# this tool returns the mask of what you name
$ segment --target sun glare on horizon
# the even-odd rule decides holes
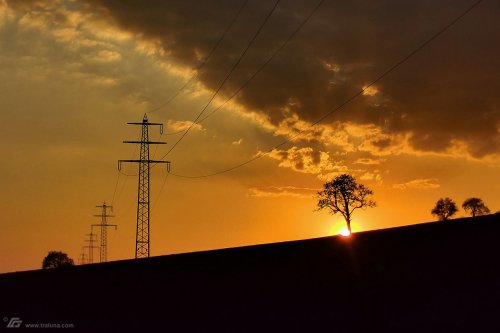
[[[351,233],[345,225],[337,225],[333,227],[331,231],[331,235],[340,235],[346,237],[351,235]]]
[[[346,228],[348,227],[343,227],[345,228],[340,229],[338,233],[338,234],[343,236],[345,237],[350,236],[351,232]]]

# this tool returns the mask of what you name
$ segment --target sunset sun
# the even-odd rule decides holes
[[[351,235],[351,233],[347,227],[346,225],[336,225],[331,228],[331,235],[340,235],[346,237]]]
[[[351,232],[346,228],[348,227],[343,227],[345,228],[340,229],[338,233],[340,235],[346,237],[351,235]]]

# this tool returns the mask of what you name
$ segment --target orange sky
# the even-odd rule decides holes
[[[327,1],[273,61],[233,100],[193,129],[168,157],[176,174],[195,175],[217,172],[252,158],[288,138],[291,142],[232,172],[201,179],[186,179],[169,175],[160,196],[166,170],[154,167],[151,182],[151,255],[157,255],[325,236],[337,233],[343,226],[341,217],[315,211],[315,194],[324,181],[346,171],[374,190],[378,207],[355,213],[353,231],[383,228],[432,220],[430,210],[438,198],[448,195],[460,204],[471,195],[481,197],[493,212],[500,210],[500,138],[499,85],[496,75],[500,69],[497,21],[500,5],[486,1],[404,65],[323,123],[311,128],[311,123],[365,86],[471,4],[464,0],[435,5],[432,1],[404,5],[386,0],[377,6],[363,1],[347,4]],[[39,268],[48,250],[62,250],[77,260],[98,208],[103,201],[114,206],[118,230],[109,230],[109,260],[133,258],[135,249],[137,178],[117,174],[117,159],[138,158],[136,149],[120,142],[139,139],[139,128],[125,123],[141,121],[143,114],[165,103],[193,74],[239,8],[235,1],[218,1],[211,9],[180,4],[137,4],[132,8],[121,2],[101,0],[0,1],[0,142],[4,158],[1,166],[0,235],[0,272]],[[181,135],[167,135],[186,128],[205,105],[270,8],[266,1],[249,2],[203,70],[169,105],[149,114],[150,121],[165,123],[165,135],[159,136],[158,128],[152,128],[151,140],[167,140],[167,146],[159,146],[156,158],[162,157]],[[309,1],[282,2],[207,112],[224,102],[269,56],[313,8]],[[126,166],[121,171],[134,174],[136,166]]]

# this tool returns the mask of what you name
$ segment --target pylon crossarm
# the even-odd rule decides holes
[[[102,205],[98,206],[94,206],[97,208],[105,208],[103,207],[110,208],[112,210],[113,210],[113,206],[109,205]]]
[[[146,126],[152,125],[163,126],[163,124],[161,123],[142,122],[129,122],[126,124],[135,125],[148,125]]]
[[[166,144],[167,142],[151,141],[144,142],[138,141],[123,141],[123,143],[141,144]]]
[[[167,166],[167,170],[170,171],[170,166],[169,166],[171,162],[170,161],[154,160],[148,160],[144,159],[146,160],[118,160],[118,170],[121,171],[121,164],[125,162],[126,163],[141,163],[158,164],[162,163],[164,164],[168,164]]]

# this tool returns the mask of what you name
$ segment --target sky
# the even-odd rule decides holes
[[[2,150],[0,206],[0,272],[37,269],[49,250],[64,251],[77,262],[92,224],[99,223],[99,204],[113,205],[117,230],[108,230],[108,260],[133,258],[135,253],[137,165],[124,165],[119,174],[116,160],[138,158],[138,148],[121,141],[140,139],[140,128],[125,123],[141,121],[145,113],[150,121],[164,124],[163,136],[157,127],[150,127],[150,139],[168,143],[151,148],[151,157],[172,161],[170,175],[160,164],[151,169],[151,256],[336,235],[345,226],[341,216],[316,211],[316,193],[324,183],[345,172],[373,190],[377,207],[355,212],[352,223],[353,232],[433,221],[430,212],[438,198],[451,197],[459,206],[467,197],[480,196],[493,213],[500,210],[500,86],[499,1],[484,0],[422,49],[418,48],[475,3],[467,0],[380,1],[232,0],[191,1],[45,0],[0,0],[0,146]],[[255,158],[250,164],[209,177],[187,178],[217,173]],[[385,75],[386,71],[405,59],[399,66]],[[466,215],[461,208],[457,217]]]

